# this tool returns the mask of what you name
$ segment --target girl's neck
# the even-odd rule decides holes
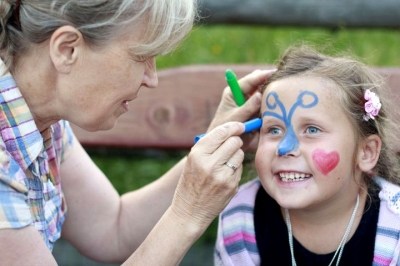
[[[289,210],[290,214],[293,237],[297,239],[302,245],[310,251],[317,254],[327,254],[336,250],[340,242],[347,227],[356,203],[357,193],[352,193],[351,197],[347,196],[345,200],[337,201],[337,204],[331,204],[329,207],[327,206],[310,210]],[[356,214],[354,222],[348,240],[350,240],[358,226],[362,217],[367,197],[367,193],[365,189],[359,189],[360,202]],[[281,208],[282,217],[285,219],[285,212],[283,208]]]

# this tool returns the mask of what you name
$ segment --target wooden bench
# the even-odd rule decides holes
[[[350,0],[342,1],[320,0],[248,0],[243,6],[242,1],[234,0],[225,0],[221,1],[211,0],[199,0],[200,13],[203,18],[202,23],[215,24],[221,23],[226,24],[274,25],[281,26],[297,26],[308,27],[313,26],[337,29],[342,27],[351,28],[393,28],[398,29],[400,25],[399,12],[400,14],[400,5],[398,0]]]
[[[130,108],[129,112],[121,116],[115,128],[108,131],[94,132],[88,132],[73,126],[77,137],[85,147],[124,148],[184,149],[190,149],[193,145],[194,136],[206,131],[219,103],[223,89],[227,86],[225,79],[225,70],[230,67],[236,74],[240,78],[256,69],[270,69],[274,67],[266,65],[204,65],[186,66],[158,71],[159,85],[156,89],[142,89],[139,98],[130,103]],[[400,68],[376,68],[386,79],[389,86],[395,95],[392,99],[397,103],[400,98]],[[394,111],[397,115],[397,121],[400,121],[400,107]],[[396,144],[399,151],[400,151],[400,144]]]

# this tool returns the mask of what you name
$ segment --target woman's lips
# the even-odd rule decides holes
[[[129,109],[129,101],[124,101],[123,100],[122,105],[127,112]]]

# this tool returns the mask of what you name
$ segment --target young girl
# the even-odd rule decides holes
[[[275,74],[267,80],[262,89],[263,99],[261,114],[263,120],[255,163],[259,177],[243,185],[220,216],[215,255],[215,265],[400,265],[400,179],[397,174],[396,155],[389,140],[394,138],[395,127],[388,112],[394,112],[385,96],[388,92],[381,77],[359,62],[344,58],[335,58],[322,55],[307,47],[290,48],[282,58]]]

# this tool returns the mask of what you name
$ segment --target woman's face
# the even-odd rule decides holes
[[[256,167],[261,181],[265,190],[284,208],[304,209],[321,206],[328,204],[344,195],[354,195],[354,191],[358,191],[355,176],[360,182],[361,172],[356,170],[355,154],[357,150],[356,138],[350,121],[341,107],[337,97],[332,89],[335,85],[325,80],[311,77],[295,77],[280,80],[270,83],[263,95],[263,103],[261,109],[263,123],[260,133],[260,139],[255,161]]]
[[[158,84],[156,72],[156,65],[154,57],[144,59],[135,57],[129,53],[129,45],[133,41],[131,36],[124,36],[101,49],[93,49],[87,46],[83,46],[79,52],[77,61],[68,77],[63,79],[62,90],[62,95],[59,95],[60,102],[63,109],[65,119],[88,131],[105,130],[113,128],[119,116],[129,110],[129,102],[137,98],[141,87],[155,88]]]

